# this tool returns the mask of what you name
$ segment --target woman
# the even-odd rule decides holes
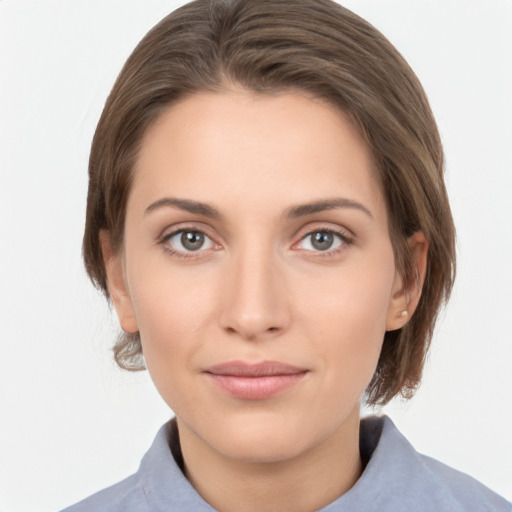
[[[107,101],[91,148],[84,256],[88,274],[114,304],[124,333],[114,349],[117,362],[128,370],[146,366],[159,392],[177,417],[162,427],[136,475],[82,502],[69,510],[280,510],[510,510],[510,504],[474,480],[416,453],[387,418],[359,419],[360,401],[382,405],[397,395],[411,397],[417,387],[439,307],[449,297],[455,269],[453,224],[443,181],[443,155],[437,129],[424,92],[412,71],[387,40],[367,23],[330,0],[200,1],[176,10],[148,33],[128,60]]]

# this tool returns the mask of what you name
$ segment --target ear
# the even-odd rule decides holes
[[[113,251],[110,234],[105,230],[101,230],[99,237],[106,274],[109,293],[117,313],[121,328],[126,332],[130,333],[134,333],[138,332],[138,328],[133,307],[126,280],[124,269],[122,253]]]
[[[396,330],[404,326],[412,316],[419,302],[425,277],[427,261],[428,244],[424,235],[422,232],[415,232],[408,240],[409,249],[412,255],[417,271],[417,275],[405,283],[403,276],[397,273],[394,280],[391,300],[389,305],[386,323],[386,331]]]

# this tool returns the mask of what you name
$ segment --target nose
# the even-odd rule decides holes
[[[221,326],[224,330],[233,335],[237,335],[246,340],[255,341],[275,337],[287,330],[290,324],[291,317],[284,276],[276,257],[269,252],[247,248],[232,256],[222,288],[220,320]]]

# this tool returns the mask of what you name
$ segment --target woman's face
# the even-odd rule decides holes
[[[146,364],[157,389],[178,418],[180,428],[222,456],[249,461],[288,460],[333,437],[359,414],[359,401],[375,370],[386,329],[398,328],[403,322],[397,312],[404,307],[400,279],[396,274],[384,198],[374,175],[368,149],[346,117],[326,103],[297,94],[263,95],[241,91],[193,95],[169,108],[147,132],[135,168],[135,178],[128,202],[123,252],[109,265],[109,284],[123,329],[140,332]]]

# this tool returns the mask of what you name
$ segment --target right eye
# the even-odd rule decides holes
[[[173,252],[180,253],[192,253],[210,249],[214,247],[214,242],[207,235],[200,231],[194,230],[187,230],[183,229],[172,234],[165,238],[164,242]]]

